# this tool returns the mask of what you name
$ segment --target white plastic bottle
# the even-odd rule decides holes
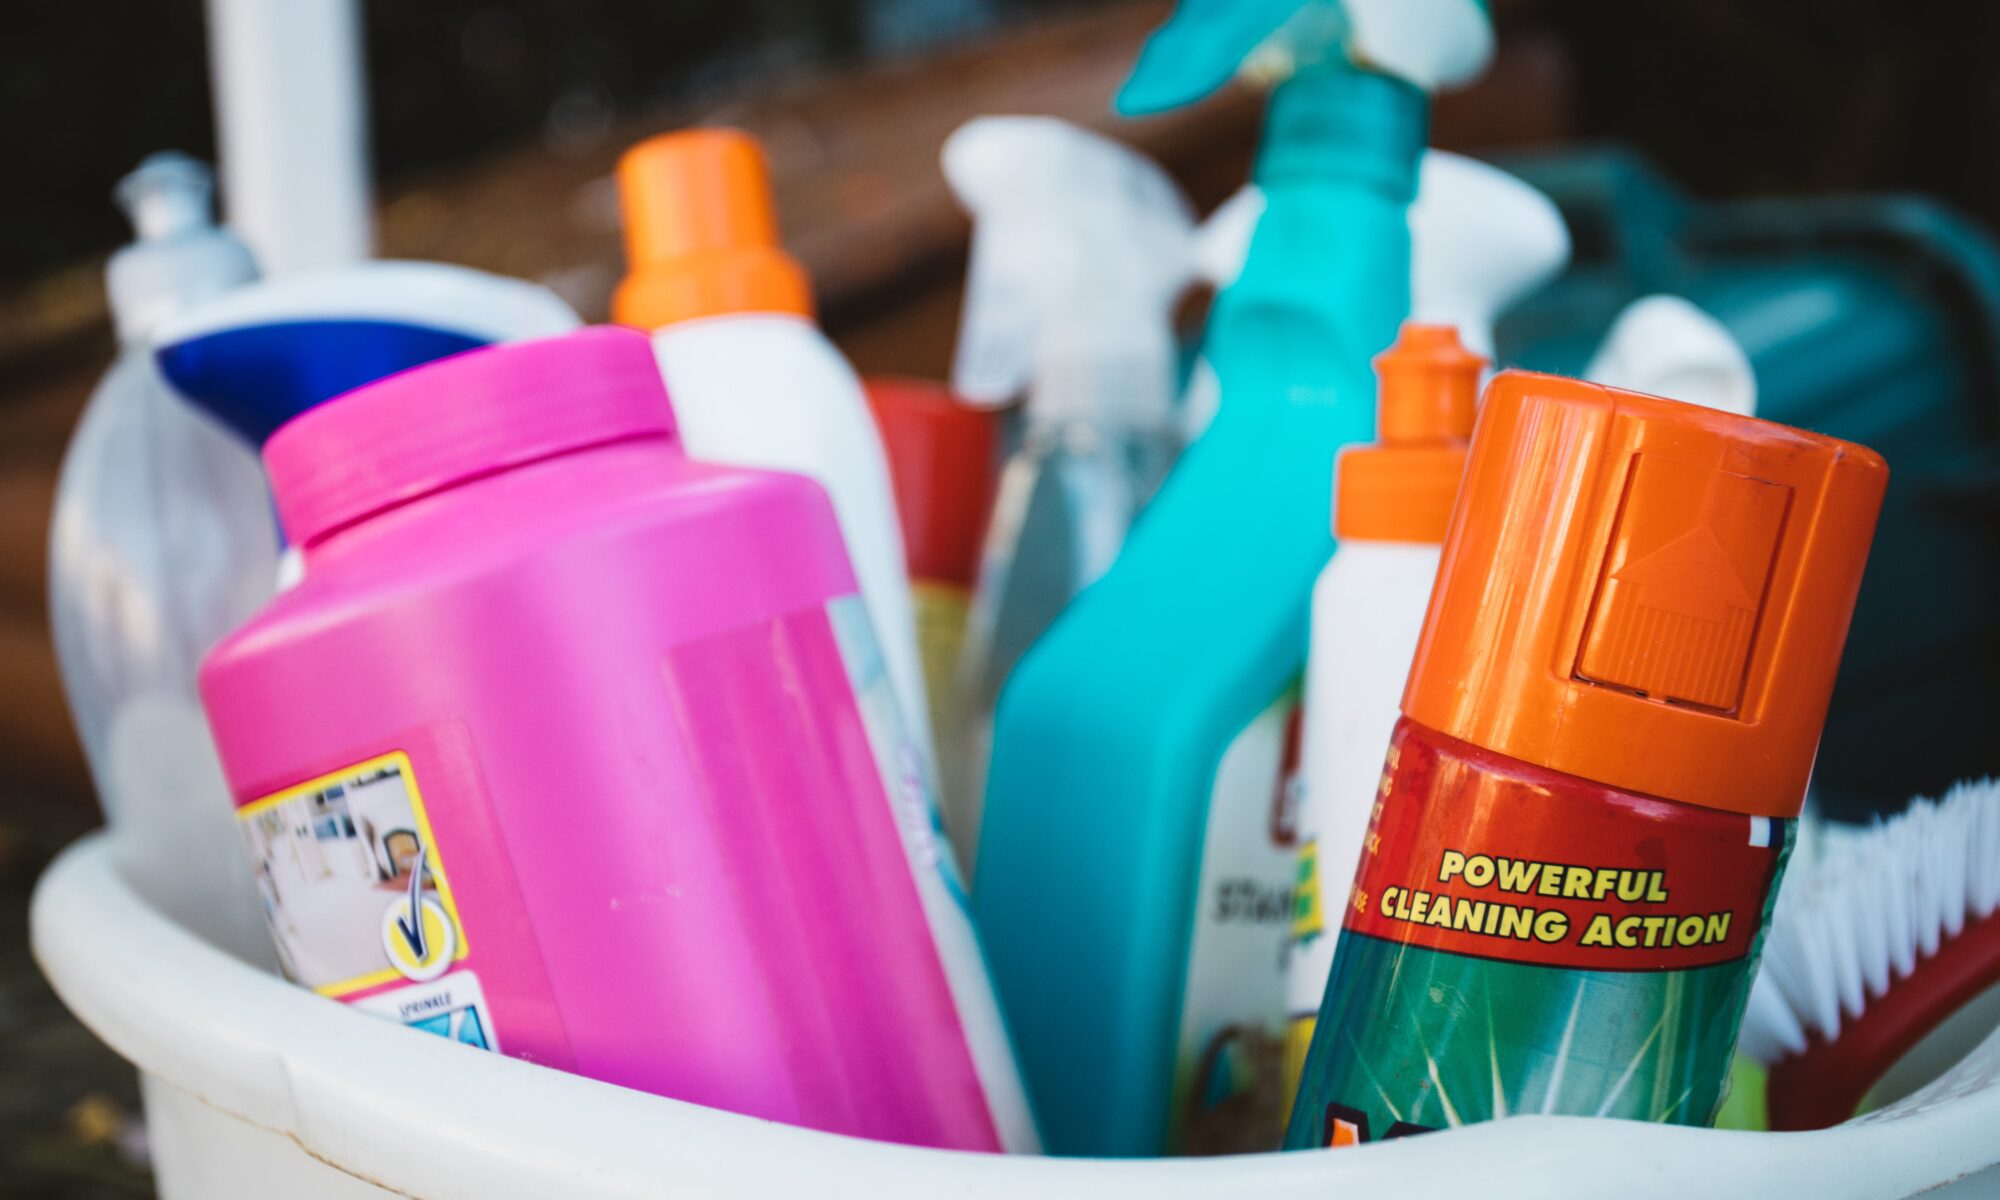
[[[1396,344],[1375,360],[1379,379],[1378,442],[1344,450],[1337,463],[1333,523],[1338,548],[1314,587],[1304,713],[1299,879],[1287,973],[1287,1081],[1295,1087],[1331,967],[1348,888],[1357,865],[1382,765],[1421,628],[1470,439],[1485,359],[1467,349],[1452,326],[1405,324]]]
[[[696,128],[650,138],[627,151],[618,168],[629,271],[613,297],[613,320],[650,331],[683,442],[692,457],[733,465],[790,471],[811,477],[829,493],[904,719],[928,772],[936,765],[903,543],[884,450],[857,374],[815,324],[809,279],[779,245],[768,168],[757,141],[736,129]]]
[[[1190,205],[1163,170],[1132,148],[1069,123],[1046,117],[981,117],[947,138],[941,157],[945,177],[974,220],[972,250],[953,376],[954,391],[973,403],[1000,404],[1026,394],[1022,442],[1005,462],[983,550],[958,673],[960,726],[940,732],[947,828],[968,875],[975,859],[993,712],[1001,687],[1017,661],[1074,597],[1109,568],[1138,513],[1161,483],[1182,446],[1174,404],[1178,385],[1172,308],[1193,277],[1189,251],[1194,224]]]
[[[253,451],[173,393],[155,369],[150,339],[159,326],[187,307],[256,277],[250,252],[211,220],[212,179],[206,166],[178,154],[150,156],[118,186],[117,196],[139,235],[110,261],[106,281],[120,355],[90,400],[62,461],[52,522],[49,571],[51,624],[65,690],[104,810],[141,884],[156,898],[179,896],[175,875],[242,882],[214,885],[239,895],[213,912],[178,913],[235,948],[261,948],[261,914],[241,865],[241,838],[195,691],[199,656],[271,594],[278,547],[263,471]]]

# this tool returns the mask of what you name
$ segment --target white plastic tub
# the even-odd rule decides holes
[[[95,834],[63,853],[38,885],[31,918],[34,953],[64,1001],[88,1027],[140,1069],[160,1193],[167,1198],[309,1200],[401,1196],[429,1199],[836,1196],[1032,1197],[1036,1200],[1167,1200],[1171,1198],[1530,1197],[1905,1197],[2000,1164],[2000,1032],[1988,1037],[1936,1082],[1891,1107],[1828,1132],[1749,1134],[1571,1118],[1525,1117],[1356,1149],[1204,1160],[1124,1162],[1016,1158],[912,1149],[801,1130],[618,1089],[421,1035],[315,996],[216,946],[167,914],[200,911],[203,897],[133,883],[152,874],[143,862],[127,868],[110,837]],[[1964,1181],[1967,1191],[2000,1192],[1999,1173]]]

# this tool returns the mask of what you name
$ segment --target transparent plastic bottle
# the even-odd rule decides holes
[[[1193,278],[1191,207],[1164,169],[1124,144],[1051,117],[986,117],[966,123],[947,140],[940,160],[947,180],[974,220],[971,260],[953,374],[954,389],[975,404],[996,405],[1025,395],[1022,441],[1005,462],[982,552],[958,670],[955,725],[940,732],[947,824],[968,873],[976,856],[994,711],[1006,679],[1028,649],[1082,591],[1109,570],[1141,509],[1162,483],[1182,448],[1173,306]]]
[[[149,335],[184,307],[255,278],[250,252],[211,220],[212,179],[206,166],[176,153],[151,156],[119,184],[116,195],[139,236],[111,259],[106,276],[120,355],[90,400],[60,466],[50,544],[50,614],[64,686],[105,814],[138,869],[136,881],[170,895],[174,877],[240,877],[240,841],[194,688],[200,655],[271,595],[278,550],[276,529],[261,467],[254,453],[170,390],[155,368]],[[255,946],[257,910],[246,885],[239,911],[200,926],[214,935],[233,929]]]
[[[1175,383],[1170,370],[1116,372],[1110,362],[1076,361],[1070,371],[1050,360],[1028,402],[1021,443],[1004,463],[982,555],[957,677],[960,726],[948,737],[947,820],[969,875],[976,857],[995,713],[1002,687],[1020,659],[1075,598],[1110,569],[1137,518],[1163,482],[1183,447],[1181,432],[1170,405]]]

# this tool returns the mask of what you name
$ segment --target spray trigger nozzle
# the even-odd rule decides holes
[[[975,222],[953,382],[954,390],[975,404],[1004,404],[1032,387],[1039,407],[1101,403],[1106,379],[1131,378],[1135,386],[1110,389],[1133,397],[1172,396],[1174,371],[1173,306],[1193,278],[1193,210],[1172,180],[1154,162],[1119,142],[1066,122],[1044,117],[982,117],[959,128],[946,142],[940,158],[946,179]]]

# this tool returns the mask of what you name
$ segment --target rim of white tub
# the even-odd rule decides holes
[[[226,954],[156,911],[124,878],[110,837],[98,833],[63,851],[38,884],[30,917],[34,954],[65,1004],[100,1038],[138,1067],[231,1117],[290,1138],[311,1157],[378,1186],[427,1200],[517,1195],[620,1197],[811,1194],[862,1197],[925,1189],[961,1197],[1037,1196],[1037,1200],[1104,1200],[1107,1192],[1167,1200],[1178,1197],[1464,1196],[1470,1184],[1487,1200],[1547,1196],[1789,1194],[1901,1197],[2000,1163],[2000,1031],[1933,1083],[1899,1103],[1830,1131],[1780,1134],[1742,1133],[1580,1118],[1522,1117],[1361,1148],[1195,1160],[1116,1161],[1017,1157],[918,1149],[805,1130],[634,1092],[420,1035],[315,995]]]

